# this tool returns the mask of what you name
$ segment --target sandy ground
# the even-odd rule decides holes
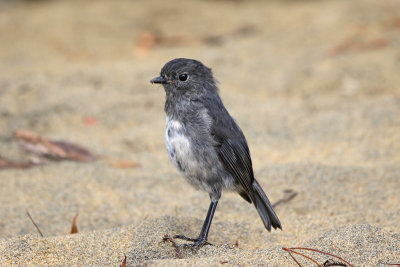
[[[16,129],[31,130],[51,139],[69,141],[83,145],[102,157],[94,163],[55,162],[29,169],[0,169],[0,266],[20,265],[25,266],[119,266],[126,254],[127,265],[160,266],[186,265],[215,266],[222,265],[297,266],[283,247],[308,247],[335,254],[355,265],[378,266],[400,262],[400,6],[399,0],[316,1],[178,1],[159,2],[149,1],[0,1],[0,155],[20,162],[31,157],[19,149],[12,136]],[[256,176],[273,203],[286,196],[285,189],[297,192],[295,199],[276,207],[284,231],[266,232],[255,209],[231,192],[222,195],[208,239],[215,246],[205,246],[197,253],[181,248],[182,259],[178,259],[171,242],[162,242],[163,235],[181,233],[191,236],[198,234],[209,204],[207,194],[192,189],[179,175],[168,161],[164,145],[165,116],[163,112],[164,94],[162,87],[150,85],[149,80],[157,75],[165,62],[176,57],[197,58],[212,68],[220,84],[221,94],[226,106],[242,128],[249,142]],[[111,164],[126,161],[140,163],[137,168],[115,168]],[[79,234],[69,235],[73,216],[78,213]],[[25,212],[30,212],[45,237],[41,238]],[[332,257],[311,254],[320,264]],[[305,267],[313,264],[297,256]]]

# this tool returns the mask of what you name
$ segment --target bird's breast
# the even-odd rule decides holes
[[[181,172],[188,182],[196,188],[211,192],[218,191],[222,188],[233,188],[233,180],[231,175],[226,172],[220,161],[213,145],[212,137],[208,132],[207,125],[208,121],[204,122],[201,127],[195,127],[196,124],[183,124],[182,122],[171,117],[167,117],[165,137],[167,151],[169,159],[177,169]]]
[[[165,136],[166,146],[169,158],[174,165],[180,170],[183,171],[182,160],[191,156],[192,151],[189,138],[185,134],[184,127],[182,123],[167,116],[166,131]]]

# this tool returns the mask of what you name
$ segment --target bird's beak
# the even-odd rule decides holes
[[[149,82],[153,83],[164,84],[168,83],[168,80],[165,78],[161,76],[154,78]]]

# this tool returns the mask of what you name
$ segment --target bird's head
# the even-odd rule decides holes
[[[188,94],[193,95],[197,95],[205,93],[209,90],[217,91],[217,90],[211,69],[202,64],[201,62],[196,60],[183,58],[178,58],[170,61],[165,64],[161,71],[160,76],[153,79],[149,82],[154,83],[163,84],[167,94],[178,95]]]

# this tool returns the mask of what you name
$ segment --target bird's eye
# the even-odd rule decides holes
[[[186,81],[188,79],[188,75],[186,74],[180,74],[179,76],[179,80],[182,81]]]

